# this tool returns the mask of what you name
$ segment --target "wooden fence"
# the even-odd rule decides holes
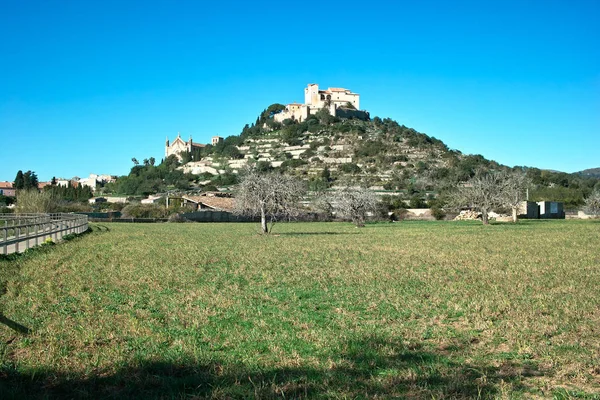
[[[79,234],[85,232],[88,228],[88,217],[85,215],[61,213],[54,214],[0,214],[0,254],[6,255],[16,252],[22,252],[32,247],[39,245],[49,238],[55,242],[59,240],[64,236],[70,234]]]

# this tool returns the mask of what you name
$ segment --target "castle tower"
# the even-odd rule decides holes
[[[311,105],[315,106],[318,105],[319,101],[319,93],[318,84],[308,84],[307,88],[305,88],[305,105]]]

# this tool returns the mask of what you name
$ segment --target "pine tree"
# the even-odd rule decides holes
[[[29,170],[23,174],[23,188],[26,189],[33,189],[33,188],[37,189],[38,184],[38,180],[37,176],[34,171]]]
[[[24,188],[24,175],[22,171],[23,170],[19,170],[15,178],[14,184],[14,188],[18,190]]]

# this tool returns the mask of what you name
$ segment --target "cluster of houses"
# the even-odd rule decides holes
[[[83,186],[87,186],[91,188],[92,192],[95,192],[98,187],[107,183],[116,181],[117,177],[112,175],[106,175],[90,174],[90,177],[84,178],[74,177],[70,179],[59,178],[55,179],[56,186],[68,187],[69,185],[73,187]],[[0,195],[9,196],[16,196],[16,190],[13,182],[4,181],[0,183]],[[47,186],[52,185],[52,181],[38,182],[38,189],[41,190]]]

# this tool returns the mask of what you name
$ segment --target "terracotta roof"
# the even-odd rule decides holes
[[[230,211],[234,209],[235,201],[233,198],[228,197],[206,196],[183,196],[183,198],[199,204],[202,204],[210,208],[218,210]]]
[[[0,182],[0,188],[5,189],[11,189],[13,188],[13,184],[12,182],[4,181],[5,182]]]
[[[328,90],[332,92],[344,92],[349,91],[349,90],[342,88],[329,88]]]
[[[192,146],[195,147],[205,147],[206,145],[204,144],[192,142]]]

